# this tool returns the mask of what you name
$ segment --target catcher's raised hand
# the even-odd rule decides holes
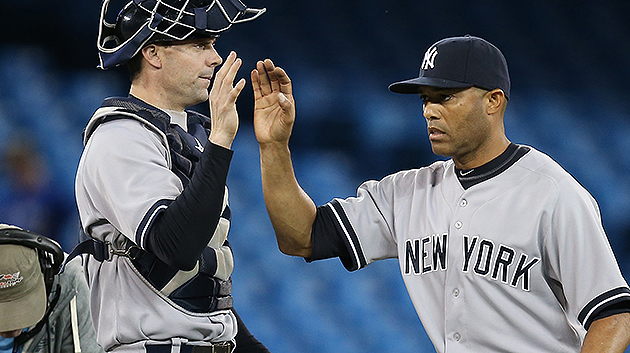
[[[245,84],[245,79],[240,79],[234,86],[234,80],[242,62],[235,52],[230,52],[223,65],[216,75],[211,89],[209,95],[209,102],[212,125],[211,133],[209,137],[210,141],[223,147],[230,148],[238,130],[239,122],[238,113],[236,107],[236,101]]]
[[[295,120],[295,102],[292,93],[292,87],[291,80],[283,69],[279,67],[275,67],[274,63],[268,58],[263,61],[258,61],[256,65],[256,69],[252,70],[251,77],[255,101],[254,112],[254,126],[257,139],[260,144],[277,143],[287,144],[291,133],[293,124]]]

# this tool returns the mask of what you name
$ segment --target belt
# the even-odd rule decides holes
[[[236,345],[231,341],[225,341],[227,342],[215,343],[210,346],[196,346],[184,344],[180,345],[180,353],[232,353]],[[172,345],[147,345],[145,348],[147,353],[171,353]]]

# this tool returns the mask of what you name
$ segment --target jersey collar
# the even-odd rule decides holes
[[[499,156],[487,163],[479,167],[465,170],[455,167],[455,173],[460,183],[465,190],[477,184],[490,179],[500,174],[514,164],[522,157],[530,151],[529,147],[514,144],[511,142],[507,149]]]

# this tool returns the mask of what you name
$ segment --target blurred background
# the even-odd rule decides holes
[[[218,40],[217,48],[224,57],[233,49],[245,60],[239,76],[247,78],[257,59],[271,58],[288,72],[293,80],[298,117],[291,143],[298,181],[319,205],[337,197],[351,196],[363,180],[378,179],[394,171],[426,165],[437,159],[430,150],[418,97],[390,93],[386,87],[392,82],[416,76],[425,50],[435,41],[450,36],[469,34],[483,37],[498,46],[506,56],[512,77],[512,95],[506,115],[507,136],[514,142],[531,145],[553,157],[595,196],[601,208],[603,222],[624,274],[630,276],[630,101],[630,1],[601,1],[399,0],[321,0],[317,1],[247,0],[249,7],[267,7],[267,13],[254,22],[236,26]],[[74,198],[74,175],[82,149],[81,131],[104,97],[126,95],[129,84],[125,69],[98,71],[96,43],[100,2],[95,0],[0,0],[0,50],[0,222],[15,224],[56,238],[68,252],[77,243],[79,223]],[[252,130],[252,94],[249,82],[238,102],[242,123],[233,147],[235,153],[229,177],[230,201],[233,214],[231,241],[235,252],[234,295],[236,308],[252,332],[275,353],[366,352],[434,352],[406,293],[396,260],[385,260],[349,274],[337,259],[308,263],[279,253],[262,198],[257,144]],[[124,1],[113,0],[109,10],[121,8]],[[206,105],[194,108],[207,113]]]

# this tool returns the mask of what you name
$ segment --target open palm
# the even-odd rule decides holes
[[[288,76],[282,68],[276,67],[270,59],[263,61],[259,61],[256,68],[252,71],[251,76],[255,102],[254,113],[254,126],[257,139],[260,144],[275,143],[281,143],[286,144],[291,134],[293,124],[295,120],[295,104],[292,92],[292,87],[291,82]]]

